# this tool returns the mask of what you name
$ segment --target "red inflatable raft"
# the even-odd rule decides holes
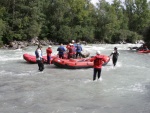
[[[150,50],[139,50],[138,53],[150,53]]]
[[[32,63],[36,63],[36,56],[32,55],[25,53],[27,54],[23,54],[23,57],[27,62]],[[44,62],[47,62],[47,56],[43,56]],[[52,56],[51,61],[52,64],[52,60],[58,56]]]
[[[23,57],[27,62],[32,63],[36,63],[36,56],[35,55],[31,55],[26,53],[22,55],[24,56]],[[86,58],[87,57],[91,54],[88,52],[84,52],[83,54],[82,52],[82,57]],[[64,54],[64,58],[67,59],[68,58],[68,54],[66,51]],[[51,62],[52,63],[53,63],[53,59],[59,56],[55,55],[53,57],[52,55]],[[47,62],[47,56],[43,56],[44,62]]]
[[[85,68],[89,68],[93,67],[93,62],[90,62],[90,58],[75,59],[64,59],[57,58],[53,59],[53,64],[58,67],[62,68],[73,69]],[[109,61],[110,59],[111,58],[105,55],[101,55],[106,59],[106,61],[103,65],[103,66],[107,64]]]

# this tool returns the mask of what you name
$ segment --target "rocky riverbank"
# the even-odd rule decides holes
[[[13,41],[8,44],[6,44],[0,48],[5,49],[20,49],[24,48],[28,46],[37,46],[39,44],[43,46],[54,45],[58,45],[59,43],[58,42],[54,42],[50,40],[44,39],[46,40],[39,40],[38,37],[34,37],[36,38],[33,38],[29,41]],[[144,41],[142,40],[140,40],[135,43],[139,44],[144,44]],[[104,44],[99,41],[94,41],[93,44]],[[80,43],[85,45],[88,43],[85,41],[80,41]],[[116,44],[127,44],[127,42],[119,42]],[[150,48],[149,44],[145,44],[149,46],[147,47]]]
[[[35,46],[39,44],[45,46],[51,45],[55,45],[59,43],[56,43],[49,40],[40,40],[36,37],[37,38],[34,38],[29,41],[13,41],[8,44],[6,44],[2,47],[0,48],[5,49],[19,49],[24,48],[28,46]]]
[[[13,41],[8,44],[6,44],[2,47],[0,48],[5,49],[19,49],[24,48],[28,46],[35,46],[39,44],[43,46],[54,45],[58,45],[59,43],[58,42],[54,42],[50,40],[39,40],[38,37],[34,37],[36,38],[33,38],[29,41]],[[87,42],[85,41],[80,41],[81,44],[85,44],[86,46]]]

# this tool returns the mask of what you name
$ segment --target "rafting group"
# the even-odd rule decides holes
[[[143,44],[139,47],[130,47],[129,46],[130,50],[134,50],[138,52],[139,53],[150,53],[150,49],[149,48],[146,44]]]
[[[42,47],[40,44],[35,51],[35,56],[27,54],[24,54],[23,56],[25,60],[31,63],[37,63],[39,71],[43,71],[44,69],[44,63],[51,64],[53,64],[58,67],[63,68],[73,69],[88,68],[94,68],[93,80],[96,80],[96,74],[98,74],[98,79],[99,79],[101,74],[101,70],[102,66],[104,66],[110,61],[110,57],[113,56],[112,59],[113,64],[114,66],[116,65],[119,54],[119,53],[116,46],[115,48],[114,46],[114,50],[109,56],[101,54],[101,52],[100,51],[96,51],[96,55],[94,56],[89,57],[89,53],[88,55],[84,55],[80,52],[82,52],[82,47],[80,43],[75,43],[73,39],[71,44],[70,42],[65,48],[63,44],[59,44],[61,45],[57,48],[58,54],[59,55],[53,55],[52,57],[52,47],[50,44],[46,50],[47,55],[45,56],[43,56],[42,51]]]

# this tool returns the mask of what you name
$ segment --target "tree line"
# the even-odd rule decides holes
[[[111,4],[103,0],[99,0],[96,6],[92,5],[91,0],[0,0],[0,45],[6,44],[12,41],[16,40],[20,41],[25,40],[30,40],[35,37],[39,37],[39,39],[45,39],[52,40],[58,42],[64,42],[62,43],[68,42],[71,40],[84,40],[88,42],[99,41],[103,43],[116,43],[120,41],[124,41],[128,42],[133,43],[137,40],[143,39],[148,43],[150,40],[150,3],[146,0],[125,0],[123,3],[119,0],[114,0]]]

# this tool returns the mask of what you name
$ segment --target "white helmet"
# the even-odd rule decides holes
[[[100,51],[96,51],[96,54],[100,55],[98,54],[102,53]]]
[[[47,47],[51,48],[53,46],[50,45]]]

